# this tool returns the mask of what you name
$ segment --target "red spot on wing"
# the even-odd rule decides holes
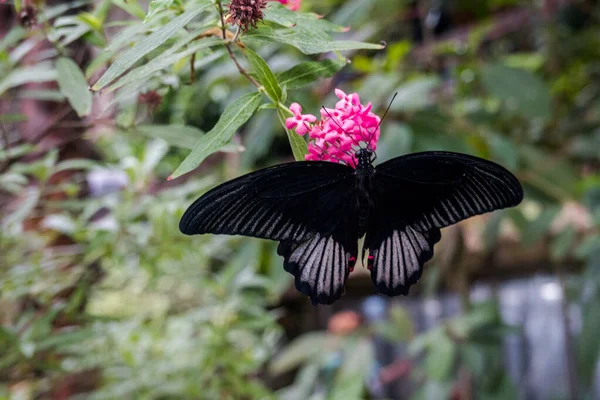
[[[356,257],[352,256],[349,259],[349,269],[351,273],[354,269],[354,268],[356,261]]]

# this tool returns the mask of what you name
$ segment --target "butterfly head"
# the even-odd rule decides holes
[[[370,166],[376,158],[375,153],[371,150],[367,148],[361,148],[356,151],[355,155],[358,161],[358,168],[366,168]]]

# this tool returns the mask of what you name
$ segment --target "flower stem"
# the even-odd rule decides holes
[[[231,48],[230,42],[226,42],[225,46],[230,57],[235,64],[239,72],[255,86],[260,89],[261,87],[260,83],[250,76],[248,72],[240,65]],[[217,3],[221,23],[222,39],[227,40],[226,32],[226,28],[224,18],[224,14],[222,4],[220,0]],[[239,35],[239,27],[236,33],[233,41],[235,41]]]

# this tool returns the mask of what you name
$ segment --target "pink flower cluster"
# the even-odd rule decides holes
[[[321,108],[321,120],[317,121],[316,116],[309,114],[303,114],[300,104],[294,103],[289,107],[294,116],[286,119],[286,127],[293,130],[300,135],[309,134],[308,154],[304,156],[306,160],[325,160],[335,162],[342,162],[354,168],[357,164],[355,153],[361,143],[375,151],[380,134],[379,124],[381,119],[371,111],[372,107],[370,102],[366,105],[362,105],[358,94],[354,93],[349,95],[336,88],[335,93],[339,100],[334,109]]]
[[[300,6],[301,0],[276,0],[280,3],[285,6],[289,9],[293,11],[295,11],[299,10]]]

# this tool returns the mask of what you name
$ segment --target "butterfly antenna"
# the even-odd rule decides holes
[[[358,147],[360,147],[359,143],[339,124],[327,110],[323,105],[322,108],[325,112],[330,118],[346,135],[351,138]]]
[[[385,111],[379,123],[376,128],[372,133],[368,143],[367,144],[370,148],[370,144],[374,134],[380,128],[381,124],[382,123],[391,107],[392,104],[396,97],[398,93],[396,92],[392,98]]]

